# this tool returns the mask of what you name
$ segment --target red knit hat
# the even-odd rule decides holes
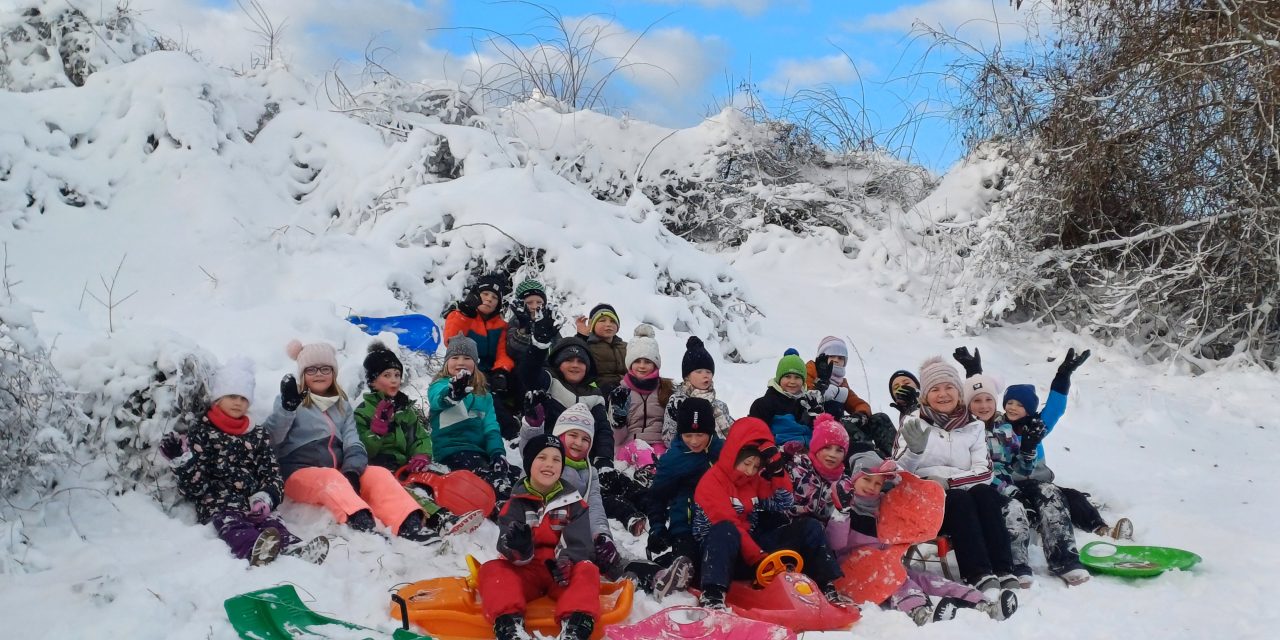
[[[814,420],[813,434],[810,441],[810,453],[816,454],[826,447],[834,444],[847,451],[849,447],[849,436],[842,424],[829,414],[823,413]]]

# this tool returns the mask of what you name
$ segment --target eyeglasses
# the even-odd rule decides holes
[[[334,372],[334,368],[330,366],[312,366],[304,369],[303,373],[308,376],[325,375],[330,375]]]

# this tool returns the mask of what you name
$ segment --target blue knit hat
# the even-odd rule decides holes
[[[1034,385],[1028,384],[1020,384],[1018,385],[1012,385],[1006,389],[1002,402],[1002,406],[1006,404],[1011,400],[1017,400],[1025,409],[1029,414],[1037,411],[1039,406],[1039,402]]]

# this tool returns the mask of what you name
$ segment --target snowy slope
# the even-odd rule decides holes
[[[93,74],[84,86],[0,96],[0,222],[21,301],[37,309],[36,321],[59,369],[98,420],[105,420],[161,366],[195,355],[205,365],[241,354],[253,358],[259,368],[253,415],[263,416],[281,376],[292,369],[282,347],[293,336],[339,344],[342,384],[353,390],[367,338],[342,319],[350,311],[376,315],[418,310],[432,316],[461,291],[469,270],[519,252],[535,257],[567,316],[605,299],[620,307],[625,338],[640,319],[657,325],[668,376],[677,372],[685,338],[692,333],[719,344],[721,356],[717,384],[735,415],[744,415],[788,345],[809,356],[822,335],[846,335],[856,348],[848,379],[879,410],[887,409],[887,375],[963,343],[981,348],[987,370],[1009,383],[1036,382],[1044,390],[1067,346],[1094,348],[1094,356],[1077,375],[1068,414],[1045,446],[1062,483],[1092,492],[1110,505],[1105,515],[1133,517],[1139,541],[1196,549],[1206,560],[1195,572],[1134,583],[1100,578],[1072,591],[1042,575],[1014,619],[999,625],[971,612],[950,624],[917,630],[904,615],[868,610],[854,636],[893,637],[1271,637],[1280,626],[1273,583],[1280,557],[1263,545],[1277,527],[1275,462],[1280,420],[1265,404],[1280,395],[1275,374],[1222,370],[1194,378],[1135,363],[1125,354],[1063,334],[1027,327],[999,328],[980,338],[956,338],[927,313],[928,269],[899,263],[900,234],[936,217],[927,211],[900,215],[849,258],[847,239],[821,232],[802,238],[772,226],[758,229],[733,252],[710,253],[665,231],[648,201],[637,195],[615,203],[597,200],[588,187],[562,177],[560,153],[575,149],[595,167],[675,166],[730,139],[733,122],[715,121],[673,136],[674,145],[647,152],[671,131],[582,113],[580,120],[525,105],[480,129],[426,120],[409,135],[392,135],[314,105],[305,87],[280,72],[235,77],[175,53],[158,53]],[[290,581],[319,611],[389,630],[387,590],[403,582],[464,572],[464,554],[493,557],[493,525],[437,554],[413,544],[338,528],[317,508],[286,504],[283,515],[300,535],[334,535],[335,549],[322,568],[289,559],[250,571],[184,506],[166,508],[162,465],[143,469],[141,490],[113,492],[111,455],[85,450],[50,498],[19,495],[0,511],[0,615],[8,638],[234,638],[220,605],[231,594]],[[110,314],[90,298],[125,255],[115,297],[137,291]],[[138,426],[137,443],[156,442],[168,423],[155,419]],[[989,196],[954,187],[956,208],[980,207]],[[439,174],[444,144],[462,167],[456,180]],[[644,543],[618,531],[628,550],[639,556]],[[642,598],[633,620],[660,609]]]

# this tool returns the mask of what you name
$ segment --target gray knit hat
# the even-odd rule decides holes
[[[919,376],[921,387],[921,395],[927,395],[932,388],[943,383],[951,383],[961,394],[963,389],[963,382],[956,368],[947,362],[940,356],[934,356],[924,361],[919,368]]]
[[[460,333],[447,340],[448,341],[444,357],[446,361],[453,356],[465,356],[470,358],[474,361],[479,362],[479,357],[478,348],[474,340]]]

